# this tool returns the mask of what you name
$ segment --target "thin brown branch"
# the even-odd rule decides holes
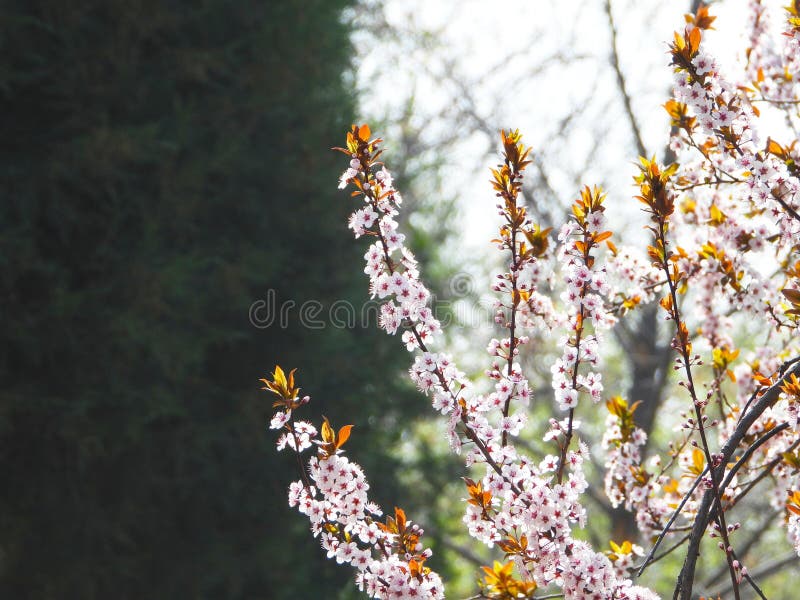
[[[648,565],[654,561],[653,556],[674,522],[680,514],[685,504],[692,495],[704,476],[708,471],[708,465],[699,476],[697,476],[691,487],[684,496],[679,505],[673,513],[665,526],[662,530],[653,546],[646,556],[636,575],[641,576]]]
[[[783,460],[783,456],[778,456],[768,463],[761,467],[761,471],[758,476],[749,483],[745,489],[732,500],[728,507],[729,508],[734,506],[742,499],[759,483],[773,471]],[[800,443],[800,437],[785,451],[792,452]]]
[[[617,33],[611,4],[611,0],[605,0],[605,10],[608,22],[611,40],[611,65],[615,72],[617,83],[623,102],[637,149],[640,156],[647,156],[647,152],[642,137],[638,123],[633,111],[631,99],[627,90],[626,81],[620,65],[620,59],[617,47]]]
[[[756,577],[763,580],[781,571],[785,567],[797,562],[798,558],[796,553],[792,552],[783,557],[752,570],[751,577]],[[710,597],[723,597],[731,591],[730,584],[727,585],[714,592]]]
[[[663,251],[660,260],[660,265],[666,276],[671,302],[667,309],[676,329],[674,346],[679,353],[686,379],[685,386],[691,397],[702,448],[709,471],[711,486],[710,490],[716,502],[721,506],[722,489],[721,484],[723,471],[718,473],[715,467],[715,458],[712,454],[706,434],[702,404],[697,395],[692,372],[692,359],[687,330],[680,314],[677,290],[678,281],[671,276],[669,258],[667,253],[668,241],[666,236],[667,228],[667,215],[654,213],[657,223],[653,230]],[[730,572],[735,600],[740,600],[740,596],[736,571],[733,562],[724,511],[717,511],[716,518]],[[675,592],[676,597],[680,594],[681,600],[690,600],[693,576],[692,571],[692,578],[683,580],[679,577]],[[721,466],[724,470],[724,461]]]
[[[768,531],[768,527],[775,518],[777,514],[774,510],[768,510],[766,518],[758,525],[748,540],[740,546],[739,551],[741,557],[746,557],[751,549],[761,540],[764,534]],[[708,588],[724,577],[727,573],[727,565],[723,565],[709,576],[704,582],[704,587]]]
[[[649,559],[647,564],[651,564],[657,562],[687,542],[689,538],[689,534],[687,533],[671,546],[660,554]],[[638,569],[642,569],[648,565],[643,564]]]

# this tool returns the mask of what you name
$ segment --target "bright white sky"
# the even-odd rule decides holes
[[[579,185],[599,183],[609,192],[609,215],[612,220],[629,219],[633,207],[631,182],[636,154],[610,62],[610,36],[603,0],[503,0],[490,2],[479,0],[386,0],[385,21],[400,34],[399,39],[356,35],[360,64],[357,75],[360,88],[370,90],[360,98],[365,118],[383,117],[388,123],[386,164],[391,168],[392,124],[411,92],[416,91],[412,125],[427,123],[428,140],[462,126],[461,140],[448,147],[446,164],[447,188],[457,194],[460,214],[453,217],[465,235],[459,237],[460,251],[484,253],[496,227],[493,197],[488,184],[488,167],[495,163],[494,157],[486,158],[487,137],[473,133],[476,127],[460,114],[460,91],[454,81],[462,81],[475,100],[476,110],[490,128],[519,128],[536,153],[546,155],[549,179],[563,204],[576,195]],[[648,152],[661,155],[668,138],[668,123],[663,107],[672,78],[666,52],[673,31],[682,29],[691,0],[612,0],[621,64]],[[708,41],[727,65],[734,48],[739,48],[745,17],[746,0],[725,0],[711,8],[718,19]],[[560,122],[582,105],[584,115],[567,136],[561,136]],[[587,161],[588,151],[599,138],[600,152],[592,162]],[[360,18],[370,21],[379,18],[365,7]],[[423,48],[414,38],[428,31]]]

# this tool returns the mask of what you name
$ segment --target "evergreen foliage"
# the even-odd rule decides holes
[[[338,265],[357,263],[361,252],[344,229],[350,207],[330,185],[341,169],[336,155],[319,151],[335,144],[352,119],[353,100],[343,80],[350,53],[347,27],[340,16],[349,0],[156,2],[20,0],[6,4],[0,47],[0,190],[0,294],[5,325],[0,329],[0,473],[0,596],[10,598],[329,598],[337,594],[321,582],[346,581],[349,575],[328,564],[301,522],[288,518],[283,483],[295,467],[274,453],[264,426],[271,412],[257,381],[275,364],[301,365],[304,385],[319,391],[316,410],[353,421],[378,500],[398,496],[387,446],[398,433],[375,422],[367,428],[365,404],[381,403],[387,421],[426,402],[392,377],[404,364],[405,354],[373,327],[308,329],[299,325],[299,304],[316,298],[326,311],[336,299],[362,304],[363,275]],[[252,302],[266,297],[273,288],[277,304],[294,299],[287,327],[254,328],[248,316]],[[286,542],[292,525],[300,542]]]

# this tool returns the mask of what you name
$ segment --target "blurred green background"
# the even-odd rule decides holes
[[[304,518],[286,507],[286,488],[296,474],[291,456],[274,452],[275,433],[265,429],[273,410],[258,381],[277,364],[298,370],[299,385],[314,398],[306,417],[356,425],[349,448],[369,473],[375,499],[389,506],[402,500],[391,450],[401,434],[393,425],[398,415],[419,411],[428,403],[396,375],[407,368],[408,355],[400,344],[370,327],[309,329],[299,326],[298,305],[316,299],[326,308],[339,299],[362,305],[367,282],[359,267],[364,250],[345,227],[352,201],[335,186],[344,163],[329,147],[341,144],[353,118],[354,96],[348,81],[349,31],[342,14],[350,0],[238,1],[209,0],[196,2],[19,0],[3,3],[0,33],[0,191],[0,303],[4,320],[0,350],[0,598],[327,598],[353,596],[352,573],[325,559]],[[272,289],[276,302],[295,301],[286,326],[256,327],[249,320],[251,304],[267,298]]]

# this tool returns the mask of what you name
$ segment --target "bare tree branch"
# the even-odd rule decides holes
[[[630,97],[627,90],[625,78],[622,72],[620,62],[617,46],[617,33],[611,4],[611,0],[605,0],[605,10],[608,22],[611,38],[611,65],[614,70],[624,106],[634,138],[639,156],[647,156],[647,152],[643,141],[637,119],[634,114]]]
[[[750,551],[761,539],[768,529],[769,524],[776,518],[777,514],[774,510],[770,509],[766,511],[766,518],[758,525],[753,533],[750,537],[739,549],[740,556],[744,558]],[[711,574],[702,584],[706,587],[710,587],[715,583],[725,577],[728,573],[727,565],[723,565]]]
[[[756,577],[762,580],[783,570],[783,568],[798,561],[798,556],[793,551],[783,557],[754,569],[751,574],[751,577]],[[723,597],[730,592],[732,588],[730,583],[710,594],[710,597]]]

